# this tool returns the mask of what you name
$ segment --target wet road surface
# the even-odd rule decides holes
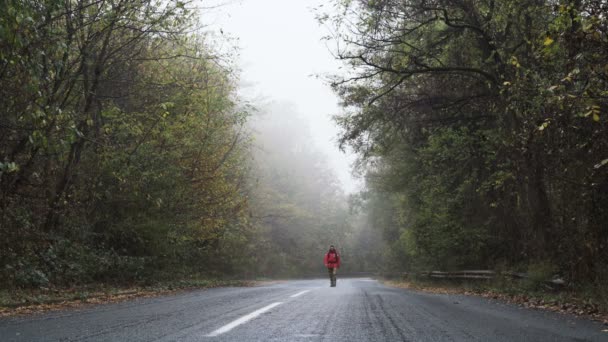
[[[23,317],[0,319],[0,341],[274,341],[563,341],[608,341],[607,327],[597,323],[562,314],[528,309],[472,296],[431,294],[387,287],[372,279],[361,278],[357,279],[339,279],[337,288],[330,288],[328,280],[294,280],[263,286],[244,288],[221,288],[195,291],[169,296],[140,299],[128,302],[102,305],[76,310],[62,311]]]

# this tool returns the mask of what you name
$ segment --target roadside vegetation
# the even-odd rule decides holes
[[[123,283],[178,278],[190,273],[192,267],[216,256],[214,245],[228,239],[224,231],[245,231],[246,214],[242,189],[244,185],[247,136],[242,133],[247,112],[240,109],[234,95],[235,85],[229,66],[221,64],[221,57],[206,42],[204,35],[197,34],[192,11],[181,1],[9,1],[2,5],[0,36],[0,106],[2,120],[0,128],[1,182],[0,235],[1,285],[8,288],[21,287],[69,286],[99,282]],[[219,259],[215,269],[225,267]],[[210,269],[211,265],[202,264],[201,268]]]
[[[343,103],[344,112],[335,118],[342,129],[341,144],[359,153],[358,171],[364,178],[367,186],[355,202],[388,244],[386,271],[444,271],[474,269],[507,270],[564,279],[569,290],[588,294],[605,308],[608,294],[608,74],[608,4],[604,1],[583,0],[567,1],[494,0],[436,1],[420,0],[334,1],[337,14],[318,14],[321,21],[333,28],[332,45],[345,70],[333,78],[333,84]]]
[[[185,1],[82,0],[74,1],[7,1],[1,2],[0,21],[0,288],[6,303],[35,303],[38,297],[60,298],[101,286],[123,289],[171,286],[198,278],[204,287],[207,281],[292,276],[322,272],[322,255],[330,241],[343,247],[346,255],[358,236],[351,226],[346,198],[323,157],[315,148],[296,111],[287,104],[259,104],[255,106],[237,95],[238,72],[230,49],[219,49],[230,40],[214,36],[199,25],[197,3]]]

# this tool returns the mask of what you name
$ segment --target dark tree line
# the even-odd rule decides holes
[[[343,130],[341,143],[354,148],[360,155],[360,170],[365,176],[367,188],[363,195],[372,225],[377,226],[391,244],[396,263],[403,268],[475,268],[544,269],[548,274],[559,273],[574,281],[605,284],[608,260],[608,130],[606,117],[608,106],[608,17],[607,1],[469,0],[363,0],[335,2],[338,15],[322,17],[336,28],[336,55],[347,67],[347,72],[332,80],[346,112],[336,118]]]
[[[242,129],[247,113],[241,110],[234,94],[235,78],[216,52],[206,45],[204,35],[197,33],[189,3],[178,1],[83,0],[79,1],[8,1],[1,2],[0,23],[0,256],[2,286],[32,286],[100,281],[130,281],[163,276],[177,277],[190,272],[223,269],[223,260],[214,257],[233,231],[242,231],[246,225],[246,198],[242,195],[248,181],[246,170],[248,138]]]

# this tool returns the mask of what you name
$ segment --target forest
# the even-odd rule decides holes
[[[304,277],[323,274],[322,256],[330,243],[337,244],[344,261],[344,272],[412,272],[422,270],[490,269],[534,272],[601,289],[608,281],[608,4],[603,0],[332,0],[330,8],[317,12],[319,23],[329,28],[328,47],[342,66],[328,80],[341,102],[341,113],[332,113],[340,130],[339,148],[355,151],[358,157],[353,172],[365,181],[358,193],[346,194],[326,158],[314,145],[305,116],[289,103],[276,101],[254,103],[239,94],[239,73],[234,56],[218,47],[201,26],[196,2],[173,0],[0,0],[0,288],[31,288],[99,283],[147,283],[196,276],[237,279]]]
[[[560,275],[572,284],[586,284],[604,292],[608,281],[608,45],[608,1],[474,0],[365,0],[336,2],[338,14],[319,16],[323,22],[333,27],[334,52],[347,70],[334,76],[332,85],[342,100],[344,112],[335,117],[342,130],[340,144],[359,153],[358,172],[365,178],[366,188],[358,196],[371,224],[388,242],[393,265],[403,270],[447,270],[480,269],[513,270],[551,276]]]
[[[158,281],[198,274],[210,277],[256,277],[287,276],[320,271],[323,253],[332,240],[346,247],[351,235],[348,203],[322,157],[306,145],[309,138],[289,105],[267,104],[256,108],[236,94],[238,77],[231,56],[214,47],[198,28],[197,13],[189,3],[178,1],[3,1],[0,17],[0,164],[1,186],[0,229],[0,285],[5,288]]]

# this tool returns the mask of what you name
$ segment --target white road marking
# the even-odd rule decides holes
[[[244,323],[275,307],[283,303],[281,302],[276,302],[257,310],[236,320],[212,332],[205,336],[209,337],[213,337],[227,332]]]
[[[294,298],[304,294],[310,291],[311,290],[306,290],[302,291],[290,296],[292,298]]]

